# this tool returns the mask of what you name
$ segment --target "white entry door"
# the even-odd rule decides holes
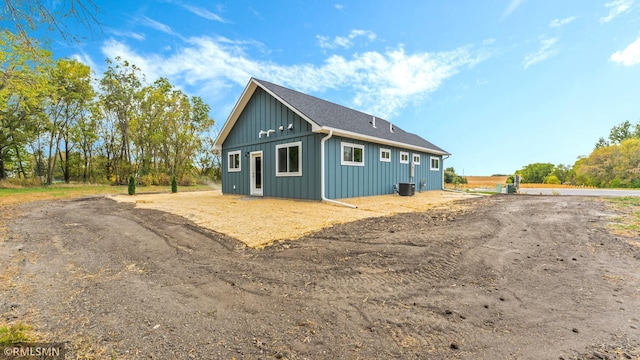
[[[250,153],[250,172],[251,180],[250,178],[251,186],[251,195],[256,196],[263,196],[263,174],[262,155],[262,151]]]

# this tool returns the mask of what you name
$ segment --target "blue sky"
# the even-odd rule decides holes
[[[421,136],[452,153],[445,166],[453,166],[459,174],[473,175],[510,174],[527,164],[538,162],[573,164],[579,155],[589,155],[599,137],[606,137],[611,127],[625,120],[640,121],[640,0],[518,0],[464,1],[229,1],[163,0],[121,1],[95,0],[104,32],[75,46],[53,42],[55,57],[74,57],[91,66],[99,76],[105,69],[104,59],[119,56],[141,67],[149,83],[162,75],[189,94],[200,96],[211,106],[211,115],[221,127],[251,76],[266,80],[381,117]]]

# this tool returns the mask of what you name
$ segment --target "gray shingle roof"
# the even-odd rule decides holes
[[[315,97],[262,80],[252,78],[256,83],[274,94],[321,127],[325,127],[341,130],[379,139],[410,145],[435,151],[439,153],[449,154],[449,153],[417,135],[405,131],[393,124],[393,132],[390,131],[390,123],[383,119],[376,117],[376,128],[372,124],[373,115],[368,114]]]

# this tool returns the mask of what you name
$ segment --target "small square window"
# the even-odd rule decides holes
[[[420,158],[421,160],[420,154],[413,154],[412,157],[413,157],[412,161],[414,165],[420,165]]]
[[[436,171],[440,170],[440,158],[436,157],[430,157],[430,170],[432,170]]]
[[[364,166],[364,145],[345,143],[341,143],[341,153],[342,151],[341,165],[360,166]]]
[[[240,172],[241,170],[241,151],[233,151],[228,153],[228,172]]]
[[[400,163],[403,164],[408,164],[409,162],[409,153],[407,152],[400,152]]]
[[[385,162],[391,162],[391,150],[389,149],[381,148],[380,151],[380,161]]]

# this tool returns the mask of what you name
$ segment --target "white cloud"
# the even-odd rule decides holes
[[[540,42],[540,48],[537,52],[526,55],[523,61],[523,66],[525,70],[530,66],[536,64],[545,60],[557,54],[557,50],[554,46],[557,42],[559,38],[553,38],[549,39],[542,39]]]
[[[145,38],[144,34],[140,34],[135,32],[125,32],[118,30],[114,29],[110,29],[107,31],[116,36],[127,37],[132,38],[136,40],[142,41],[146,39]]]
[[[338,10],[342,10],[344,9],[344,5],[342,4],[335,4],[334,7]]]
[[[159,31],[169,34],[174,34],[169,25],[164,24],[143,15],[141,23],[144,25],[148,26]]]
[[[183,7],[194,14],[203,18],[210,20],[217,21],[222,23],[226,23],[227,21],[218,15],[209,11],[205,9],[190,5],[182,4]]]
[[[346,37],[336,36],[332,41],[329,37],[317,35],[316,37],[318,40],[319,46],[324,49],[335,49],[341,47],[347,49],[353,46],[353,40],[358,37],[366,37],[370,42],[376,39],[376,34],[370,31],[360,30],[353,30]]]
[[[169,78],[175,85],[196,88],[198,95],[210,100],[223,98],[230,87],[245,86],[250,77],[260,78],[305,92],[316,93],[334,89],[350,94],[352,104],[344,104],[383,117],[389,117],[408,105],[422,99],[439,88],[444,81],[458,73],[464,67],[471,66],[483,60],[473,55],[470,47],[461,47],[455,50],[435,53],[417,53],[409,54],[401,47],[380,52],[367,52],[346,57],[335,55],[329,57],[321,64],[280,65],[269,61],[254,60],[244,52],[245,44],[227,39],[215,39],[207,37],[195,37],[187,40],[186,46],[170,55],[147,54],[143,55],[115,40],[108,41],[102,49],[105,56],[112,58],[119,56],[139,66],[151,82],[161,76]]]
[[[569,17],[561,19],[555,19],[548,25],[551,27],[561,27],[573,21],[578,18],[575,16],[571,16],[573,17]]]
[[[635,0],[615,0],[605,4],[605,7],[610,8],[610,12],[606,17],[602,17],[600,20],[601,23],[607,23],[609,22],[619,15],[628,12],[631,8]]]
[[[507,8],[504,12],[501,18],[502,19],[503,19],[509,16],[521,5],[522,1],[523,0],[512,0],[509,4]]]
[[[619,63],[626,66],[631,66],[640,64],[640,38],[639,38],[627,46],[624,50],[618,51],[611,55],[610,59],[615,62]]]

